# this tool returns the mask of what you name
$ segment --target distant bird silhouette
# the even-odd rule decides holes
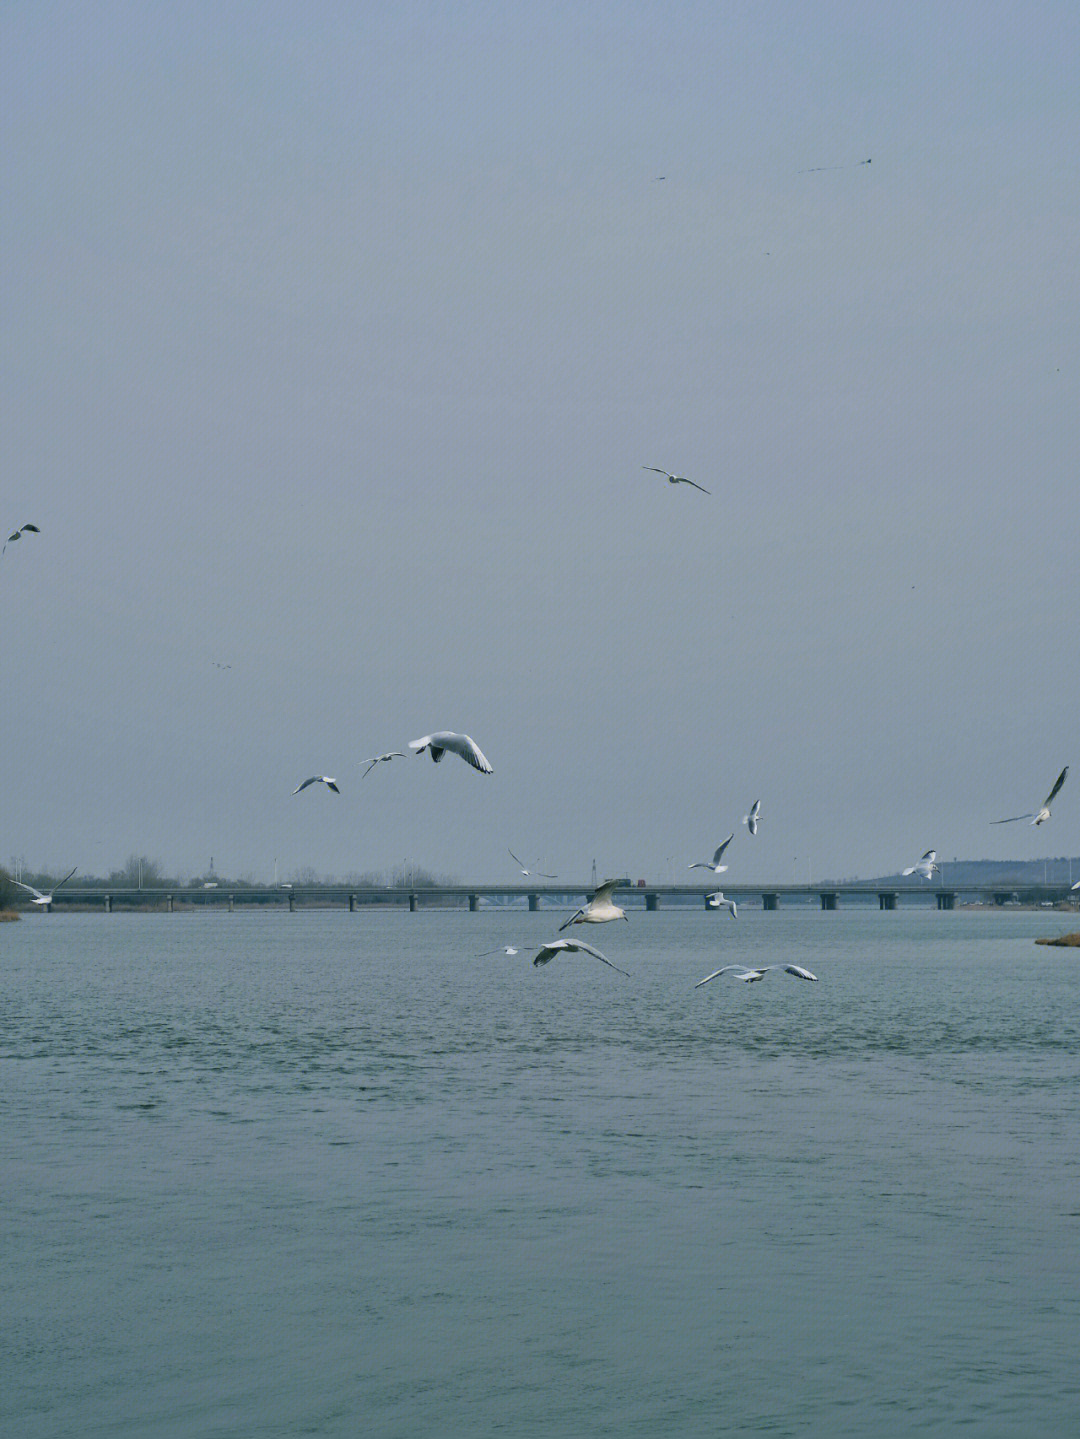
[[[522,876],[529,877],[532,872],[525,868],[521,860],[516,856],[512,850],[508,848],[508,852],[518,865]],[[550,878],[556,878],[557,875],[536,871],[537,877]]]
[[[680,484],[687,484],[708,495],[712,494],[707,489],[686,477],[673,474],[661,468],[648,466],[641,466],[645,470],[658,473],[664,475],[668,482],[673,485]]]
[[[322,775],[310,777],[301,783],[292,793],[297,794],[311,785],[320,782],[326,785],[329,790],[336,794],[340,794],[335,778]]]
[[[850,165],[846,164],[820,167],[813,167],[801,170],[797,173],[817,173],[825,171],[836,170],[844,168],[852,168],[865,165],[869,165],[873,161],[869,158],[867,159]]]
[[[470,736],[448,731],[439,731],[409,743],[409,748],[421,755],[425,749],[430,751],[432,760],[437,763],[441,760],[443,753],[448,751],[457,755],[482,773],[489,774],[493,772],[492,767]]]
[[[11,534],[8,537],[0,551],[0,557],[5,552],[8,545],[19,540],[23,533],[29,533],[40,534],[40,528],[33,524],[27,523],[17,529]]]

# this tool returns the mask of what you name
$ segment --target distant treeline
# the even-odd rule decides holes
[[[190,878],[169,874],[160,862],[144,855],[132,854],[124,865],[101,875],[80,870],[64,885],[66,889],[113,887],[119,889],[199,889],[211,886],[235,888],[264,888],[273,881],[256,879],[249,874],[229,876],[212,869]],[[456,882],[453,878],[432,873],[419,866],[407,865],[390,872],[353,871],[340,875],[322,875],[309,866],[281,875],[277,883],[305,887],[354,885],[359,888],[372,887],[410,889],[435,887]],[[31,870],[13,859],[6,870],[0,867],[0,909],[29,896],[12,882],[15,874],[26,884],[45,891],[62,879],[65,871]]]

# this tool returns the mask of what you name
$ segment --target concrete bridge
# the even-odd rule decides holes
[[[408,909],[460,908],[475,911],[503,902],[525,899],[529,911],[573,909],[593,891],[591,886],[542,885],[441,885],[409,888],[344,885],[283,886],[235,886],[223,884],[210,888],[176,888],[70,887],[57,891],[52,907],[57,909],[136,910],[225,909],[270,907],[293,911],[299,908],[345,908],[350,912],[369,907]],[[1070,899],[1069,889],[1061,884],[977,885],[952,887],[900,885],[855,881],[839,883],[807,884],[723,885],[723,893],[738,903],[759,904],[765,911],[814,902],[821,910],[834,911],[843,903],[876,904],[881,911],[895,911],[901,902],[951,911],[960,902],[1006,905],[1022,898],[1027,904]],[[680,885],[652,885],[619,887],[616,894],[622,907],[653,912],[676,900],[683,909],[688,901],[706,905],[710,889]]]

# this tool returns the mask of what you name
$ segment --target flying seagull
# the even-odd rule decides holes
[[[524,867],[522,862],[508,846],[508,852],[518,865],[521,875],[527,877],[531,876],[531,871]],[[537,877],[550,878],[554,878],[558,876],[537,871],[536,873]]]
[[[595,948],[581,940],[554,940],[543,945],[533,960],[533,966],[538,967],[548,964],[557,954],[582,952],[590,954],[618,972],[629,977],[628,972],[615,965]]]
[[[697,982],[694,987],[698,987],[727,972],[734,972],[736,978],[745,982],[760,981],[768,971],[775,969],[781,969],[788,974],[805,981],[817,982],[817,976],[807,969],[793,964],[786,965],[768,965],[754,968],[738,965],[725,966]]]
[[[816,173],[844,168],[855,167],[872,164],[872,160],[869,158],[863,161],[857,162],[852,166],[846,164],[821,167],[812,167],[808,169],[801,170],[797,173]]]
[[[761,799],[755,801],[749,813],[743,817],[743,822],[747,825],[749,832],[752,836],[756,836],[758,829],[761,807]]]
[[[340,795],[340,791],[334,778],[323,775],[319,775],[310,777],[301,783],[292,793],[297,794],[311,785],[320,782],[325,784],[329,790]]]
[[[559,932],[576,923],[601,923],[615,920],[621,918],[627,920],[624,910],[613,903],[612,894],[618,880],[607,880],[597,888],[584,907],[580,908],[559,927]]]
[[[485,952],[475,957],[486,957],[498,953],[510,956],[517,955],[520,951],[520,946],[507,945]]]
[[[1033,825],[1039,826],[1051,817],[1050,807],[1051,803],[1062,787],[1068,773],[1069,766],[1065,765],[1039,811],[1035,813],[1032,819],[1033,812],[990,822],[996,824],[1012,822],[1031,817]]]
[[[482,773],[489,774],[493,772],[491,766],[474,741],[467,735],[449,731],[439,731],[409,743],[409,748],[420,755],[428,748],[433,761],[439,763],[444,752],[448,751],[457,755]]]
[[[697,862],[690,864],[688,868],[705,868],[716,874],[726,871],[729,867],[721,862],[724,852],[734,837],[732,833],[719,846],[715,851],[711,862]]]
[[[33,524],[27,523],[17,529],[11,534],[7,538],[2,549],[0,549],[0,556],[6,551],[7,545],[18,540],[22,534],[28,532],[37,534],[41,533],[39,527]]]
[[[725,908],[730,911],[732,918],[737,918],[737,906],[735,901],[725,897],[722,891],[717,891],[707,896],[707,904],[713,909]]]
[[[12,881],[31,893],[33,897],[31,902],[35,905],[41,906],[47,909],[52,902],[55,891],[70,879],[78,869],[75,867],[49,891],[44,893],[29,885],[17,880]]]
[[[930,880],[934,872],[940,872],[940,868],[936,862],[937,854],[936,850],[928,849],[915,864],[901,871],[902,875],[907,876],[917,873],[926,880]]]
[[[390,752],[374,757],[369,757],[363,761],[367,766],[362,775],[361,778],[365,777],[377,764],[390,761],[395,757],[405,757],[404,752]]]
[[[664,469],[648,466],[642,466],[643,469],[658,473],[664,475],[670,484],[675,485],[681,483],[688,484],[708,495],[712,493],[695,482],[690,480],[686,477],[673,474]]]

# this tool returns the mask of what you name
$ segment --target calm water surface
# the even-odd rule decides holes
[[[1033,947],[1032,936],[1068,927],[1048,915],[797,910],[768,914],[644,913],[586,934],[633,978],[576,957],[534,971],[527,957],[475,956],[497,944],[553,938],[558,916],[518,913],[35,916],[0,928],[2,1078],[0,1432],[24,1439],[291,1439],[295,1436],[712,1436],[1070,1436],[1080,1432],[1080,1124],[1077,1106],[1080,952]],[[821,976],[816,986],[771,973],[762,984],[692,984],[722,962],[802,962]]]

